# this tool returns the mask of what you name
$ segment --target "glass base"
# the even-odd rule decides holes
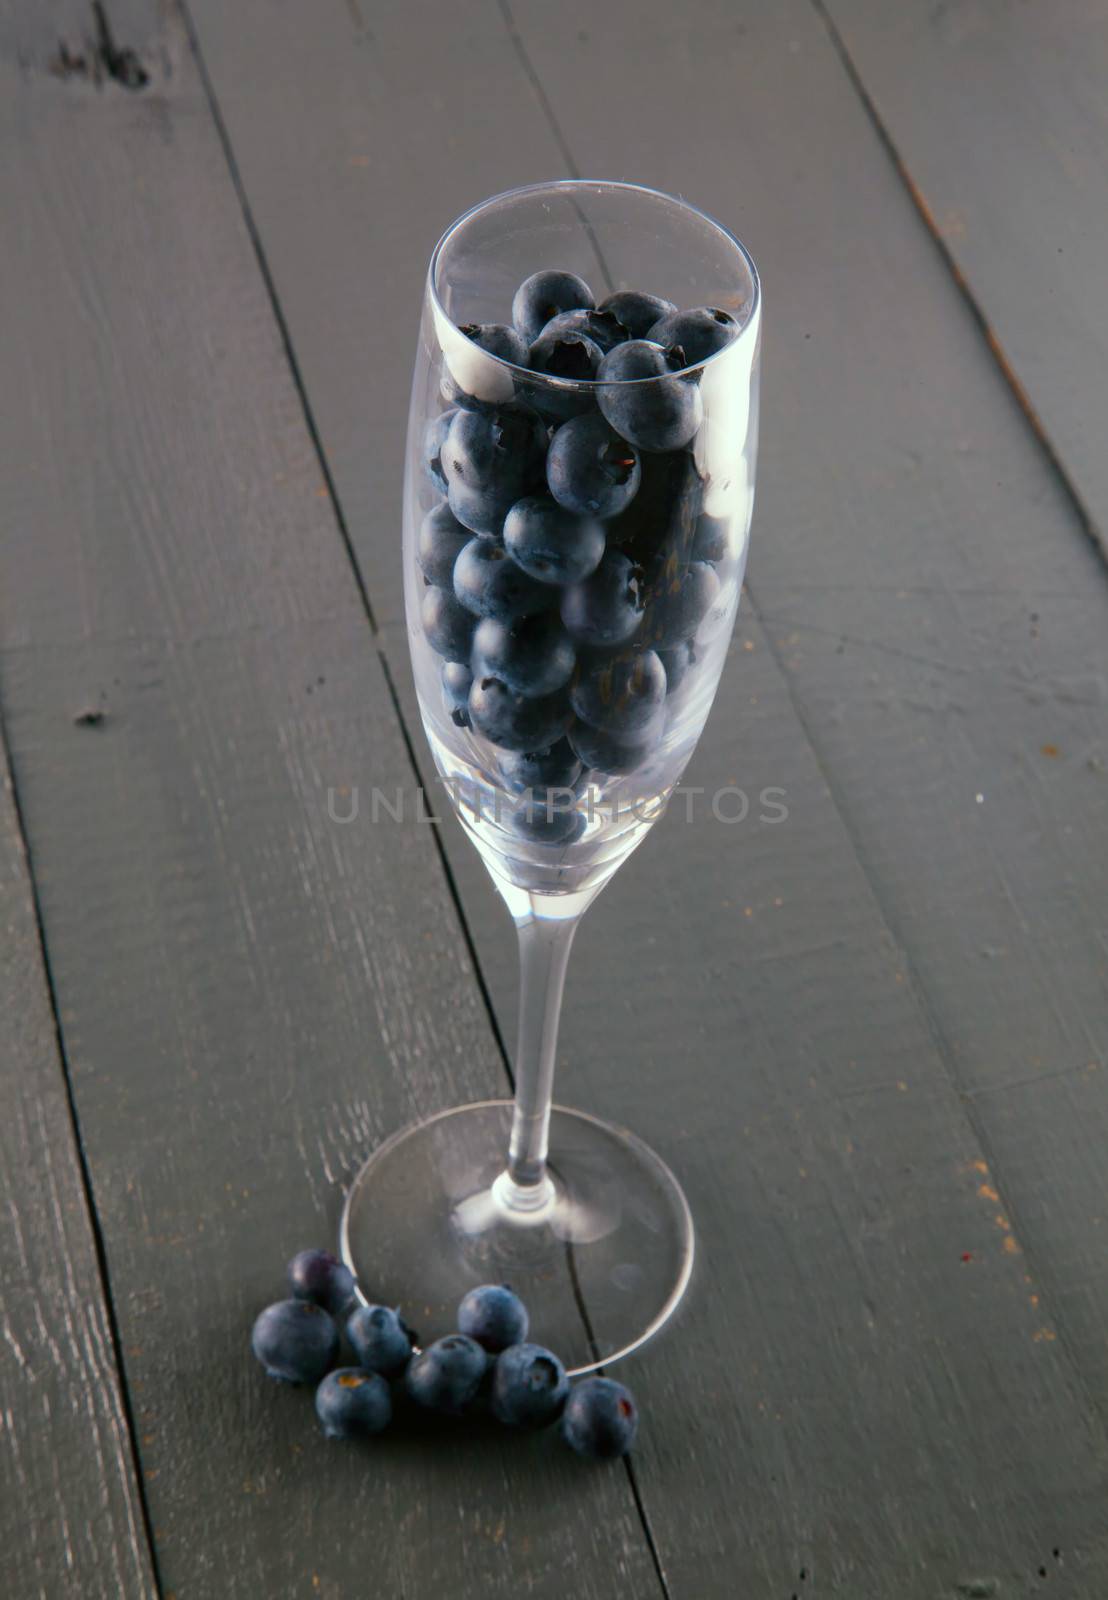
[[[517,1210],[503,1178],[512,1114],[511,1101],[489,1101],[449,1110],[392,1135],[361,1168],[346,1199],[340,1235],[341,1256],[357,1277],[360,1297],[397,1307],[426,1343],[454,1330],[458,1301],[476,1283],[508,1282],[524,1301],[531,1315],[531,1339],[553,1350],[573,1375],[608,1366],[645,1344],[672,1316],[690,1280],[694,1250],[693,1222],[683,1193],[668,1167],[633,1134],[583,1113],[554,1106],[550,1126],[549,1188],[536,1209]]]

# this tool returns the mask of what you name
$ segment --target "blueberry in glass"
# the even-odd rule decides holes
[[[528,343],[533,342],[549,321],[563,312],[580,308],[591,309],[595,304],[592,292],[584,280],[572,272],[557,270],[542,270],[527,277],[519,286],[512,300],[512,318],[515,328]]]
[[[696,383],[688,376],[674,376],[688,366],[685,353],[679,346],[666,346],[646,340],[634,340],[614,347],[604,358],[598,371],[598,404],[603,415],[618,434],[642,451],[666,451],[680,449],[691,442],[701,423],[703,414],[701,395]]]
[[[473,536],[471,530],[458,522],[446,501],[441,501],[427,513],[420,526],[416,554],[417,563],[427,582],[447,589],[452,588],[454,566],[460,552]]]
[[[515,562],[503,546],[489,538],[471,538],[458,555],[453,568],[454,593],[459,603],[475,616],[510,621],[555,607],[558,603],[558,591],[532,577]]]
[[[423,635],[435,653],[451,662],[468,663],[476,623],[474,615],[459,603],[453,592],[436,585],[426,588],[420,603],[420,623]]]
[[[703,362],[732,342],[740,334],[740,323],[731,313],[717,308],[703,307],[688,311],[671,310],[650,328],[645,337],[664,346],[679,346],[683,352],[689,367]]]
[[[563,590],[561,605],[561,618],[571,637],[581,644],[594,647],[614,647],[625,643],[638,631],[644,616],[646,601],[642,569],[628,556],[617,550],[609,550],[591,576]]]
[[[574,644],[556,612],[502,620],[490,615],[479,623],[473,639],[473,661],[476,674],[496,677],[517,693],[533,697],[548,695],[565,686],[573,674],[577,658]]]
[[[539,581],[560,587],[581,581],[595,571],[605,551],[606,537],[604,526],[596,517],[569,512],[546,493],[519,500],[509,511],[502,530],[505,548],[523,570]]]
[[[615,517],[626,510],[637,492],[641,476],[639,454],[625,438],[621,438],[603,417],[591,411],[559,427],[550,442],[546,460],[546,478],[551,495],[563,508],[579,515],[603,519]]]
[[[475,532],[499,535],[508,508],[541,481],[548,437],[540,419],[533,412],[502,407],[485,411],[459,410],[454,416],[442,447],[440,462],[447,484],[450,507],[457,520]]]
[[[513,691],[502,681],[492,676],[476,676],[471,688],[468,705],[471,722],[474,729],[503,750],[524,752],[553,744],[564,734],[572,717],[566,694],[562,691],[540,697],[527,696]]]
[[[654,325],[662,318],[678,310],[673,303],[658,296],[634,290],[621,290],[607,297],[600,305],[599,311],[611,313],[626,329],[626,338],[634,340],[647,338]]]

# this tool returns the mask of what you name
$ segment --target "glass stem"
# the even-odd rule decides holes
[[[526,1212],[543,1208],[554,1194],[546,1168],[558,1029],[568,959],[583,908],[575,895],[557,899],[528,896],[525,911],[522,905],[513,908],[520,953],[520,994],[518,1043],[515,1065],[515,1097],[507,1170],[497,1187],[500,1200],[512,1209]]]

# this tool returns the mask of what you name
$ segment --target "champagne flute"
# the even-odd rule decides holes
[[[587,1372],[637,1349],[672,1316],[690,1280],[695,1242],[688,1204],[670,1168],[630,1131],[552,1102],[558,1024],[569,952],[583,912],[660,815],[694,748],[715,695],[738,607],[748,543],[756,455],[761,296],[755,264],[732,233],[688,203],[636,184],[569,180],[532,185],[484,201],[449,227],[431,257],[415,364],[405,480],[403,558],[412,665],[425,730],[439,776],[517,927],[522,978],[513,1098],[453,1108],[395,1133],[371,1155],[353,1182],[342,1219],[341,1248],[366,1297],[402,1306],[432,1337],[451,1330],[457,1301],[476,1283],[507,1280],[530,1306],[533,1338],[555,1350],[572,1372]]]

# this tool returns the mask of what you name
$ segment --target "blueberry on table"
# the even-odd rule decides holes
[[[641,569],[621,552],[609,550],[595,571],[588,578],[566,588],[562,593],[561,618],[571,636],[580,643],[596,647],[611,647],[623,644],[635,634],[642,622],[646,600]]]
[[[335,1362],[339,1348],[338,1329],[330,1314],[315,1302],[304,1299],[288,1299],[271,1305],[262,1311],[254,1323],[251,1340],[253,1352],[270,1377],[292,1384],[317,1383]]]
[[[690,639],[667,650],[658,652],[666,673],[667,695],[674,695],[697,660],[695,642]]]
[[[641,469],[637,451],[614,431],[601,415],[590,412],[566,423],[555,432],[546,459],[546,475],[550,492],[559,505],[575,514],[601,518],[617,517],[632,501],[639,487]]]
[[[586,336],[604,355],[616,345],[625,341],[629,336],[628,330],[614,313],[609,310],[579,309],[560,313],[546,324],[536,343],[550,338],[557,339],[574,335]]]
[[[448,485],[448,496],[455,518],[475,532],[499,535],[505,514],[514,502],[541,483],[548,436],[540,418],[528,409],[502,407],[484,411],[459,410],[454,416],[442,447],[441,466]]]
[[[361,1368],[389,1377],[399,1376],[406,1368],[412,1355],[414,1336],[395,1309],[378,1305],[361,1305],[351,1314],[346,1324],[347,1337]]]
[[[576,1383],[571,1390],[563,1411],[561,1430],[563,1438],[578,1454],[591,1459],[614,1459],[627,1453],[634,1443],[638,1426],[638,1409],[632,1393],[623,1385],[606,1377],[590,1376]]]
[[[425,590],[421,603],[421,624],[425,637],[435,652],[449,661],[468,664],[475,623],[473,615],[459,603],[453,592],[433,584]]]
[[[528,790],[565,789],[577,790],[582,774],[582,765],[566,738],[561,738],[551,746],[529,751],[498,754],[497,764],[509,788],[518,793]]]
[[[657,744],[664,727],[664,717],[659,711],[650,723],[628,739],[578,721],[571,726],[567,737],[585,767],[613,775],[621,775],[633,772],[645,763]]]
[[[460,1415],[470,1408],[477,1397],[485,1374],[488,1360],[486,1353],[476,1341],[462,1334],[454,1334],[439,1339],[411,1361],[406,1372],[406,1388],[412,1399],[427,1409],[448,1415]]]
[[[698,520],[692,546],[692,556],[694,560],[716,563],[724,559],[730,551],[730,519],[703,513]]]
[[[460,553],[454,567],[454,592],[459,603],[475,616],[492,617],[506,622],[538,613],[557,605],[558,591],[537,581],[520,568],[502,545],[490,539],[478,537],[470,540]]]
[[[478,625],[473,642],[473,663],[476,674],[498,678],[516,693],[532,696],[548,695],[565,686],[573,674],[577,656],[574,645],[557,614],[553,612],[507,621],[488,616]]]
[[[447,502],[443,501],[429,511],[422,521],[417,539],[416,560],[423,575],[430,583],[449,589],[453,587],[453,570],[457,557],[472,536],[472,531],[457,521]]]
[[[430,477],[442,493],[446,494],[447,484],[441,466],[441,450],[457,408],[452,406],[430,421],[425,426],[423,444],[423,458],[425,467]]]
[[[515,328],[529,344],[534,341],[547,323],[561,312],[581,308],[592,309],[595,303],[591,290],[584,280],[571,272],[556,270],[544,270],[531,275],[517,288],[512,305],[512,318]]]
[[[714,568],[705,562],[697,561],[677,570],[666,569],[651,591],[643,627],[643,639],[657,650],[667,650],[693,636],[702,620],[719,597],[721,585]]]
[[[527,344],[513,327],[500,324],[467,324],[459,330],[465,340],[454,340],[444,349],[445,363],[440,389],[444,399],[465,409],[485,411],[512,398],[513,389],[511,375],[495,369],[478,351],[520,367],[527,366]]]
[[[342,1313],[355,1295],[355,1280],[351,1271],[330,1252],[318,1249],[308,1249],[300,1252],[289,1261],[286,1272],[289,1289],[294,1298],[313,1301],[337,1316]]]
[[[740,333],[740,324],[731,313],[717,308],[703,307],[688,311],[673,311],[660,319],[648,332],[647,338],[666,347],[678,345],[684,353],[686,366],[697,365],[733,341]]]
[[[570,688],[570,702],[577,716],[592,727],[616,734],[624,738],[631,737],[651,723],[666,696],[666,673],[662,661],[654,651],[649,649],[598,662],[579,673]]]
[[[469,667],[459,662],[448,662],[443,663],[441,671],[442,692],[444,708],[454,724],[461,728],[470,727],[468,699],[473,677]]]
[[[700,426],[704,410],[698,386],[692,379],[673,376],[688,364],[682,349],[644,340],[637,340],[618,345],[603,358],[598,373],[597,402],[604,417],[622,437],[643,451],[666,451],[680,449],[691,441]]]
[[[543,583],[562,586],[580,581],[596,569],[605,551],[605,531],[598,519],[569,512],[548,495],[539,494],[520,499],[509,511],[503,526],[504,546],[523,570]]]
[[[552,1352],[536,1344],[516,1343],[498,1355],[493,1369],[491,1392],[491,1409],[498,1421],[510,1426],[529,1429],[542,1428],[557,1420],[564,1407],[570,1388],[563,1364]]]
[[[474,1339],[487,1351],[494,1354],[526,1339],[529,1326],[528,1313],[521,1299],[506,1285],[480,1285],[469,1291],[460,1302],[457,1318],[459,1331]]]
[[[611,312],[627,330],[626,337],[633,340],[646,338],[655,323],[677,309],[671,302],[659,297],[631,290],[622,290],[610,295],[599,307],[599,312]]]
[[[315,1405],[317,1415],[327,1438],[346,1440],[369,1437],[382,1431],[392,1419],[392,1403],[388,1385],[377,1372],[355,1368],[333,1370],[322,1380],[316,1392]]]
[[[572,717],[566,696],[562,691],[539,698],[528,697],[514,692],[494,676],[475,677],[469,700],[469,712],[473,728],[494,744],[505,750],[524,752],[554,744],[565,732]]]

